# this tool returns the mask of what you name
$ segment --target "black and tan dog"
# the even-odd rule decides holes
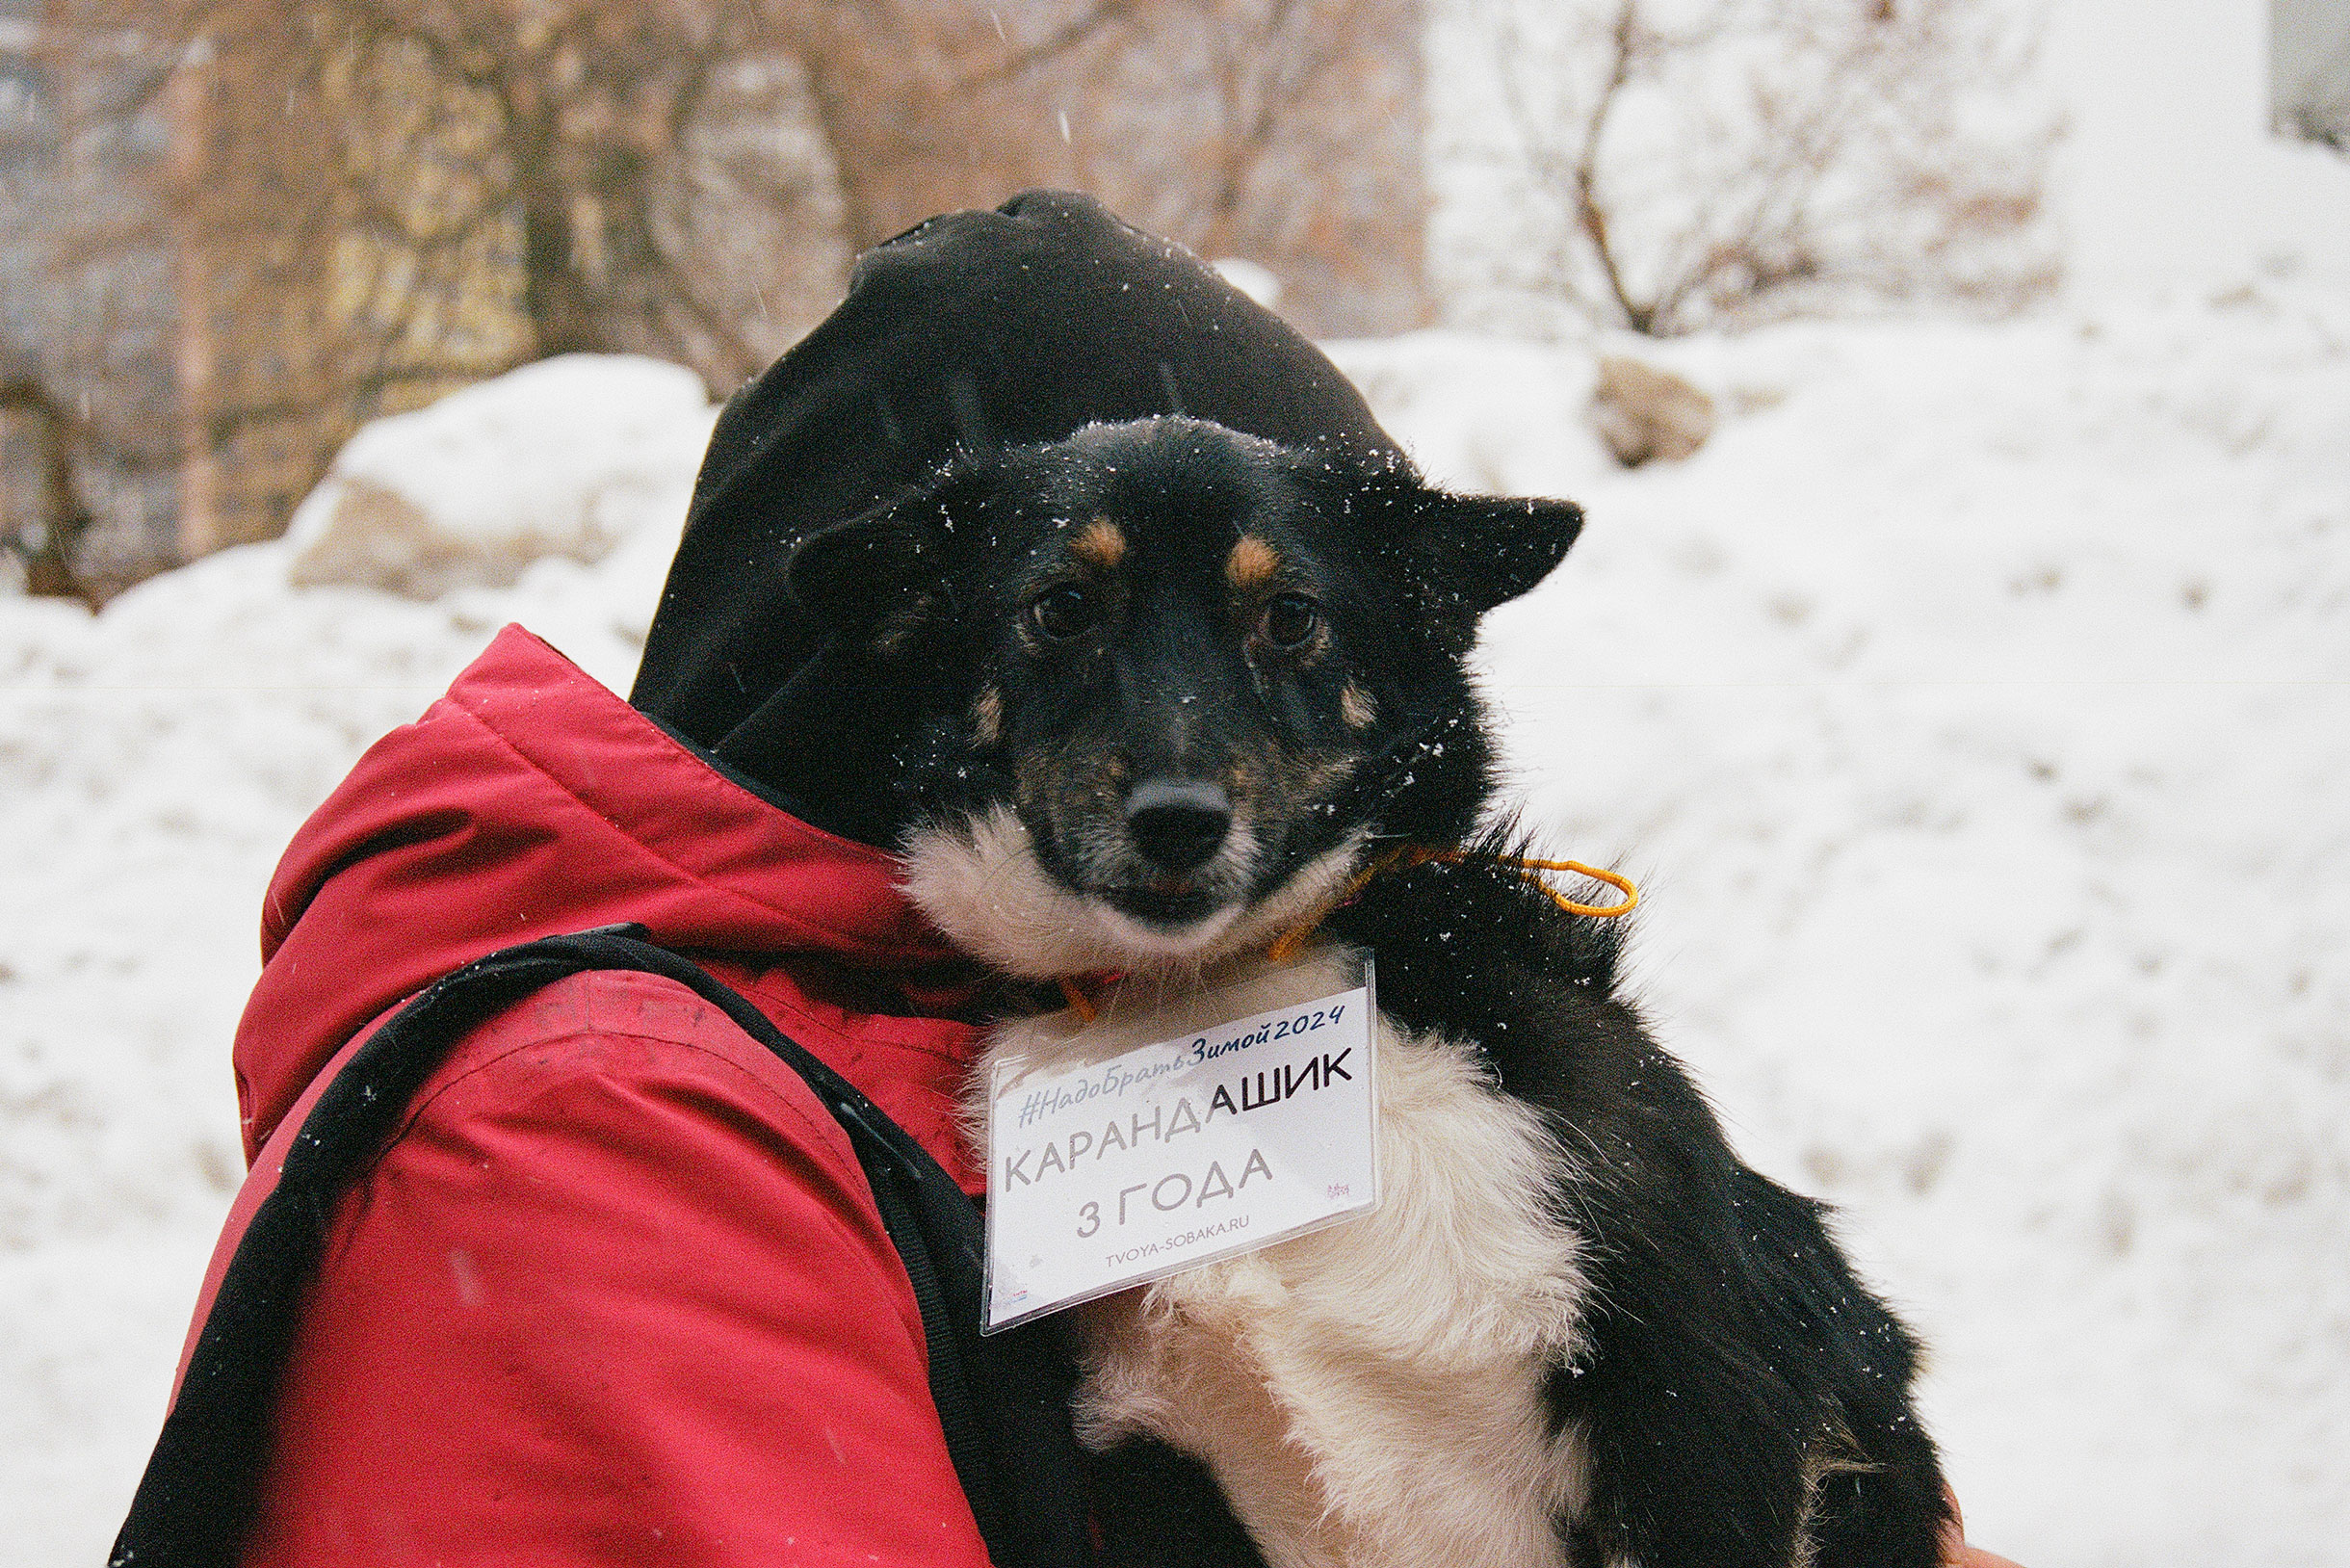
[[[1098,1447],[1153,1438],[1206,1465],[1247,1533],[1163,1556],[1203,1561],[1221,1552],[1290,1565],[1637,1564],[1641,1568],[1924,1568],[1935,1561],[1945,1502],[1934,1450],[1912,1408],[1913,1339],[1855,1279],[1811,1204],[1740,1164],[1697,1091],[1615,990],[1616,938],[1607,925],[1564,912],[1492,853],[1358,875],[1396,845],[1473,849],[1491,833],[1491,740],[1464,664],[1482,613],[1533,588],[1566,554],[1581,519],[1568,503],[1461,498],[1429,488],[1400,460],[1285,447],[1192,418],[1096,424],[1058,440],[965,454],[906,495],[804,541],[790,560],[790,588],[834,651],[828,677],[865,693],[857,787],[827,781],[813,745],[784,772],[898,838],[915,900],[958,945],[1003,972],[1048,981],[1105,971],[1242,986],[1277,937],[1319,922],[1307,963],[1366,948],[1377,957],[1383,1204],[1370,1215],[1084,1307],[1081,1431]],[[1014,1020],[994,1049],[1033,1055],[1047,1036]],[[1148,1015],[1119,1025],[1153,1039]]]

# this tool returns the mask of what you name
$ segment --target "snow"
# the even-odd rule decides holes
[[[382,588],[428,600],[461,586],[509,587],[531,562],[553,556],[592,563],[643,526],[647,512],[675,521],[672,475],[696,463],[714,420],[698,375],[674,365],[642,357],[561,355],[449,395],[419,410],[370,424],[343,448],[327,475],[291,519],[292,581],[300,588],[337,585]]]
[[[1221,276],[1254,302],[1269,310],[1279,310],[1283,291],[1281,279],[1266,266],[1241,258],[1225,257],[1214,260],[1212,265]]]
[[[125,593],[97,617],[53,601],[0,598],[0,817],[10,896],[0,902],[0,1566],[29,1568],[101,1561],[157,1426],[210,1242],[242,1167],[226,1046],[256,971],[259,896],[290,834],[378,735],[416,715],[509,619],[540,629],[600,679],[625,690],[640,653],[712,418],[695,382],[688,409],[666,366],[666,437],[635,441],[636,462],[600,488],[618,539],[593,566],[556,556],[529,565],[509,588],[461,588],[431,603],[353,588],[291,588],[292,541],[229,551]],[[654,406],[643,361],[562,366],[576,395],[546,398],[539,422],[506,425],[502,475],[489,474],[437,423],[407,415],[362,437],[415,494],[454,519],[475,483],[506,496],[587,494],[569,439],[582,409],[602,401]],[[397,424],[417,437],[385,450],[383,431]],[[494,406],[509,385],[465,394]]]
[[[1595,352],[1437,333],[1333,350],[1429,470],[1459,486],[1576,495],[1592,522],[1553,582],[1492,618],[1482,654],[1528,821],[1557,851],[1624,868],[1644,882],[1634,972],[1653,1021],[1707,1082],[1751,1160],[1842,1207],[1850,1245],[1936,1346],[1925,1398],[1976,1536],[2039,1568],[2174,1561],[2263,1568],[2350,1561],[2350,297],[2266,277],[2222,290],[2116,296],[2004,326],[1837,323],[1638,348],[1714,393],[1725,425],[1688,463],[1615,470],[1580,421]],[[283,841],[375,735],[417,712],[508,618],[532,624],[610,684],[626,688],[691,483],[693,443],[667,437],[635,449],[614,547],[597,562],[542,559],[509,588],[464,587],[434,600],[288,583],[296,544],[250,546],[144,586],[94,617],[52,603],[0,599],[0,775],[13,895],[0,906],[0,1563],[98,1561],[154,1434],[202,1264],[240,1166],[225,1048],[252,973],[258,897]],[[502,432],[502,496],[575,483],[562,413],[637,387],[641,366],[573,362],[571,394]],[[417,495],[458,494],[423,438],[389,457]]]
[[[2205,281],[2262,265],[2284,267],[2350,286],[2350,157],[2267,134],[2267,55],[2272,7],[2244,0],[2062,0],[2058,5],[2024,8],[2045,19],[2047,74],[2061,93],[2071,121],[2052,194],[2070,235],[2070,273],[2091,287],[2189,276]]]
[[[1451,360],[1427,424],[1390,406],[1430,468],[1465,483],[1576,494],[1594,519],[1567,565],[1542,591],[1494,616],[1483,646],[1530,820],[1559,850],[1646,875],[1635,972],[1656,1022],[1714,1091],[1751,1160],[1846,1209],[1847,1239],[1937,1347],[1926,1401],[1976,1535],[2031,1564],[2345,1562],[2350,1502],[2350,980],[2334,961],[2350,940],[2350,300],[2262,285],[2153,306],[2086,308],[2003,327],[1814,326],[1676,347],[1665,358],[1744,414],[1685,466],[1623,473],[1598,466],[1582,434],[1548,441],[1560,389],[1588,379],[1584,356],[1566,351],[1522,399],[1537,351],[1469,343],[1349,347],[1341,362],[1383,389],[1412,384],[1420,355]]]

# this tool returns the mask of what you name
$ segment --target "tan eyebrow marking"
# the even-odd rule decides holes
[[[1225,574],[1233,588],[1244,591],[1262,588],[1272,580],[1280,565],[1279,558],[1271,546],[1259,536],[1248,535],[1241,536],[1233,548],[1225,563]]]
[[[1070,553],[1081,560],[1106,570],[1117,568],[1127,553],[1128,542],[1120,527],[1108,516],[1093,519],[1070,545]]]
[[[1376,716],[1376,699],[1350,678],[1341,693],[1341,710],[1343,719],[1350,728],[1360,731],[1370,728]]]

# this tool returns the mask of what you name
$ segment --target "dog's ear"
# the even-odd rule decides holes
[[[814,535],[794,549],[785,568],[786,584],[795,600],[823,626],[837,630],[861,630],[919,600],[946,577],[954,541],[954,511],[977,480],[970,473],[952,471],[918,488]]]
[[[1372,553],[1390,563],[1442,622],[1452,624],[1463,639],[1473,638],[1476,618],[1533,588],[1559,563],[1580,532],[1583,512],[1575,503],[1559,500],[1456,495],[1427,485],[1408,460],[1359,461],[1317,452],[1297,455],[1292,473],[1328,508],[1356,520],[1368,536]]]
[[[1559,500],[1460,496],[1420,486],[1404,499],[1406,569],[1423,588],[1449,607],[1475,617],[1532,589],[1560,562],[1580,532],[1583,512],[1575,503]]]

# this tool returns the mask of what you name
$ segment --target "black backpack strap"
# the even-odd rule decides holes
[[[275,1385],[339,1196],[392,1134],[412,1098],[458,1037],[519,999],[569,975],[591,969],[632,970],[662,976],[693,990],[800,1075],[849,1134],[915,1292],[927,1342],[930,1385],[953,1465],[997,1568],[1059,1568],[1092,1563],[1083,1459],[1069,1429],[1070,1369],[1047,1322],[982,1339],[979,1332],[984,1279],[983,1229],[977,1207],[924,1147],[839,1074],[784,1034],[746,999],[693,962],[645,940],[644,928],[627,925],[527,943],[482,957],[429,986],[379,1028],[320,1094],[289,1146],[277,1185],[254,1213],[224,1273],[109,1563],[231,1568],[239,1556],[267,1447]]]

